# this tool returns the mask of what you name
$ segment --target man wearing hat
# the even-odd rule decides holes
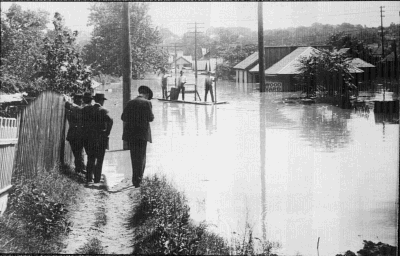
[[[132,182],[135,187],[140,187],[146,164],[146,154],[147,142],[152,143],[151,129],[149,123],[155,119],[152,110],[152,105],[150,101],[153,96],[152,90],[146,86],[140,86],[138,89],[139,95],[134,99],[129,101],[123,111],[121,118],[125,123],[123,131],[122,139],[128,143],[130,151],[132,166]]]
[[[88,183],[93,182],[93,174],[94,176],[94,183],[99,183],[101,178],[102,169],[105,151],[108,147],[109,136],[113,125],[113,121],[108,112],[103,106],[106,99],[104,93],[97,93],[94,97],[95,104],[88,106],[83,109],[84,122],[85,138],[84,146],[88,157],[86,178]]]
[[[184,102],[185,86],[184,86],[186,83],[186,78],[183,74],[183,70],[181,70],[180,73],[180,75],[178,79],[178,91],[179,89],[178,96],[182,89],[182,99]]]
[[[83,139],[82,135],[83,131],[82,114],[82,94],[75,94],[73,97],[73,103],[67,101],[65,104],[66,111],[66,115],[69,125],[69,127],[66,140],[69,141],[70,146],[74,156],[75,170],[76,173],[83,173],[85,168],[84,162],[83,147]]]

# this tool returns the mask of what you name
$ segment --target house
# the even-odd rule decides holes
[[[176,62],[176,68],[179,69],[187,68],[188,69],[192,69],[192,57],[190,56],[183,56],[183,55],[177,58],[175,64]]]
[[[259,57],[258,52],[255,52],[249,56],[245,59],[233,67],[234,70],[235,68],[236,74],[236,82],[239,83],[254,83],[258,81],[258,74],[250,74],[249,70],[259,63],[258,62]]]
[[[299,61],[303,58],[306,58],[314,54],[319,52],[319,50],[313,47],[298,47],[293,51],[288,54],[280,60],[265,70],[266,82],[266,87],[271,86],[275,88],[274,90],[283,91],[291,91],[296,90],[295,86],[295,76],[300,73],[301,62]],[[350,67],[351,73],[362,73],[363,71],[353,66]],[[259,67],[257,63],[249,72],[253,74],[259,72]]]
[[[255,52],[244,60],[235,66],[234,68],[236,71],[236,82],[259,83],[258,72],[257,74],[258,68],[258,52]],[[301,46],[268,46],[264,48],[264,68],[266,69],[270,67],[295,50]],[[324,49],[331,50],[332,46],[319,45],[315,46],[311,46],[317,49]],[[257,66],[256,71],[249,72]]]
[[[362,74],[356,73],[354,76],[354,82],[357,86],[358,90],[365,90],[368,82],[369,82],[376,77],[375,66],[359,58],[353,58],[348,60],[349,64],[350,64],[355,67],[362,70],[363,72]]]
[[[216,67],[217,64],[221,64],[223,63],[223,59],[221,58],[211,58],[207,60],[205,59],[201,59],[197,61],[197,71],[202,72],[210,71],[213,73],[215,73]]]

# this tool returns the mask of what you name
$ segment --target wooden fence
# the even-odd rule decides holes
[[[13,168],[13,164],[15,149],[15,144],[17,144],[18,138],[18,129],[19,119],[13,118],[6,118],[0,117],[0,214],[5,211],[7,203],[8,194],[8,190],[12,187],[11,182]]]
[[[14,166],[14,173],[13,178],[29,178],[34,176],[38,170],[42,169],[51,170],[57,163],[72,162],[73,156],[68,143],[65,143],[66,131],[68,127],[65,116],[65,110],[63,98],[60,94],[51,91],[47,91],[42,93],[23,110],[21,120],[18,145]]]

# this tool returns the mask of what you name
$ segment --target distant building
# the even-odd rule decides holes
[[[294,90],[295,80],[295,76],[300,73],[299,66],[300,68],[300,58],[308,57],[315,52],[320,51],[317,49],[323,49],[332,50],[330,46],[279,46],[277,47],[265,47],[265,66],[266,86],[270,85],[283,91],[290,91]],[[236,71],[236,81],[240,83],[259,83],[258,73],[259,75],[258,52],[255,52],[234,67]],[[350,71],[355,74],[360,73],[364,71],[352,65]],[[355,63],[366,66],[371,64],[365,62],[361,62],[355,59]]]
[[[197,71],[203,73],[210,71],[213,73],[215,73],[216,67],[217,64],[221,64],[223,63],[223,59],[221,58],[212,58],[207,60],[205,59],[201,59],[197,61]]]
[[[253,73],[255,74],[250,73],[250,71],[254,66],[258,65],[258,59],[259,57],[258,52],[255,52],[249,56],[245,59],[233,67],[234,70],[235,68],[236,76],[236,82],[241,83],[254,83],[258,82],[258,74]]]
[[[184,69],[184,68],[188,69],[192,69],[192,57],[190,56],[182,56],[178,57],[175,63],[176,63],[176,68],[179,69]]]

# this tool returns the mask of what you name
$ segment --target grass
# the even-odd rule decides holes
[[[0,219],[0,253],[58,253],[62,246],[62,237],[69,232],[68,207],[76,203],[76,200],[79,195],[80,185],[75,181],[80,181],[81,178],[77,176],[69,166],[56,167],[50,171],[40,170],[34,178],[14,180],[13,183],[14,187],[10,191],[7,210]]]
[[[152,177],[147,177],[143,180],[138,197],[139,203],[133,207],[129,223],[131,228],[135,230],[133,242],[134,254],[163,254],[194,255],[262,255],[273,256],[273,250],[279,247],[279,244],[265,241],[253,236],[253,230],[247,222],[244,234],[236,236],[229,241],[216,234],[209,231],[208,227],[205,223],[195,224],[190,218],[190,210],[188,206],[187,201],[183,193],[176,190],[164,176],[153,175]]]
[[[96,238],[91,238],[89,241],[75,252],[76,254],[85,255],[83,254],[90,255],[106,254],[104,247],[101,245],[101,241]]]

